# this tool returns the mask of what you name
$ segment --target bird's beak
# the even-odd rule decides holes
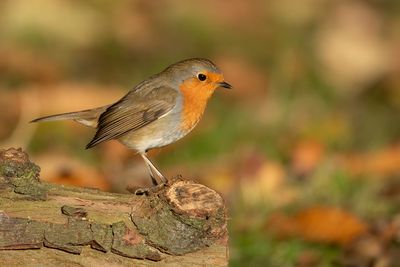
[[[220,87],[222,87],[228,89],[232,89],[232,85],[231,85],[228,83],[224,81],[223,82],[219,82],[218,85]]]

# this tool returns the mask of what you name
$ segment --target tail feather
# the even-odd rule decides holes
[[[104,106],[98,108],[85,110],[81,111],[64,113],[42,117],[33,120],[30,122],[43,122],[50,121],[69,120],[73,120],[87,126],[95,128],[97,127],[98,120],[100,116],[109,106]]]
[[[76,119],[80,117],[82,113],[86,112],[84,111],[79,111],[77,112],[71,112],[59,114],[46,116],[34,119],[30,122],[41,122],[50,121],[67,120],[71,120]]]

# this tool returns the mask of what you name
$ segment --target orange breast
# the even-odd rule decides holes
[[[182,92],[183,98],[182,128],[183,131],[188,131],[192,130],[194,126],[198,123],[201,118],[210,97],[214,91],[216,87],[211,84],[203,84],[194,78],[186,81],[180,86],[180,91]]]

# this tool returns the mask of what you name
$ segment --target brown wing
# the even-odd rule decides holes
[[[119,101],[111,106],[103,113],[100,116],[98,124],[98,129],[93,139],[85,148],[90,148],[102,142],[118,138],[129,132],[137,130],[150,123],[156,120],[167,113],[174,107],[176,102],[177,92],[171,88],[167,87],[159,87],[144,95],[143,92],[133,91],[129,93]]]

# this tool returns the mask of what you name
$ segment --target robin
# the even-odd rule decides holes
[[[202,116],[208,101],[216,89],[220,87],[229,89],[233,87],[226,82],[220,69],[210,60],[198,58],[184,60],[171,65],[161,72],[150,77],[137,85],[118,101],[113,104],[86,110],[42,117],[31,121],[35,122],[65,120],[73,120],[84,125],[98,129],[95,135],[85,148],[91,148],[103,142],[116,139],[129,148],[138,152],[145,162],[154,185],[160,185],[166,183],[167,179],[155,166],[145,154],[151,149],[162,147],[177,141],[189,133],[197,124]]]

